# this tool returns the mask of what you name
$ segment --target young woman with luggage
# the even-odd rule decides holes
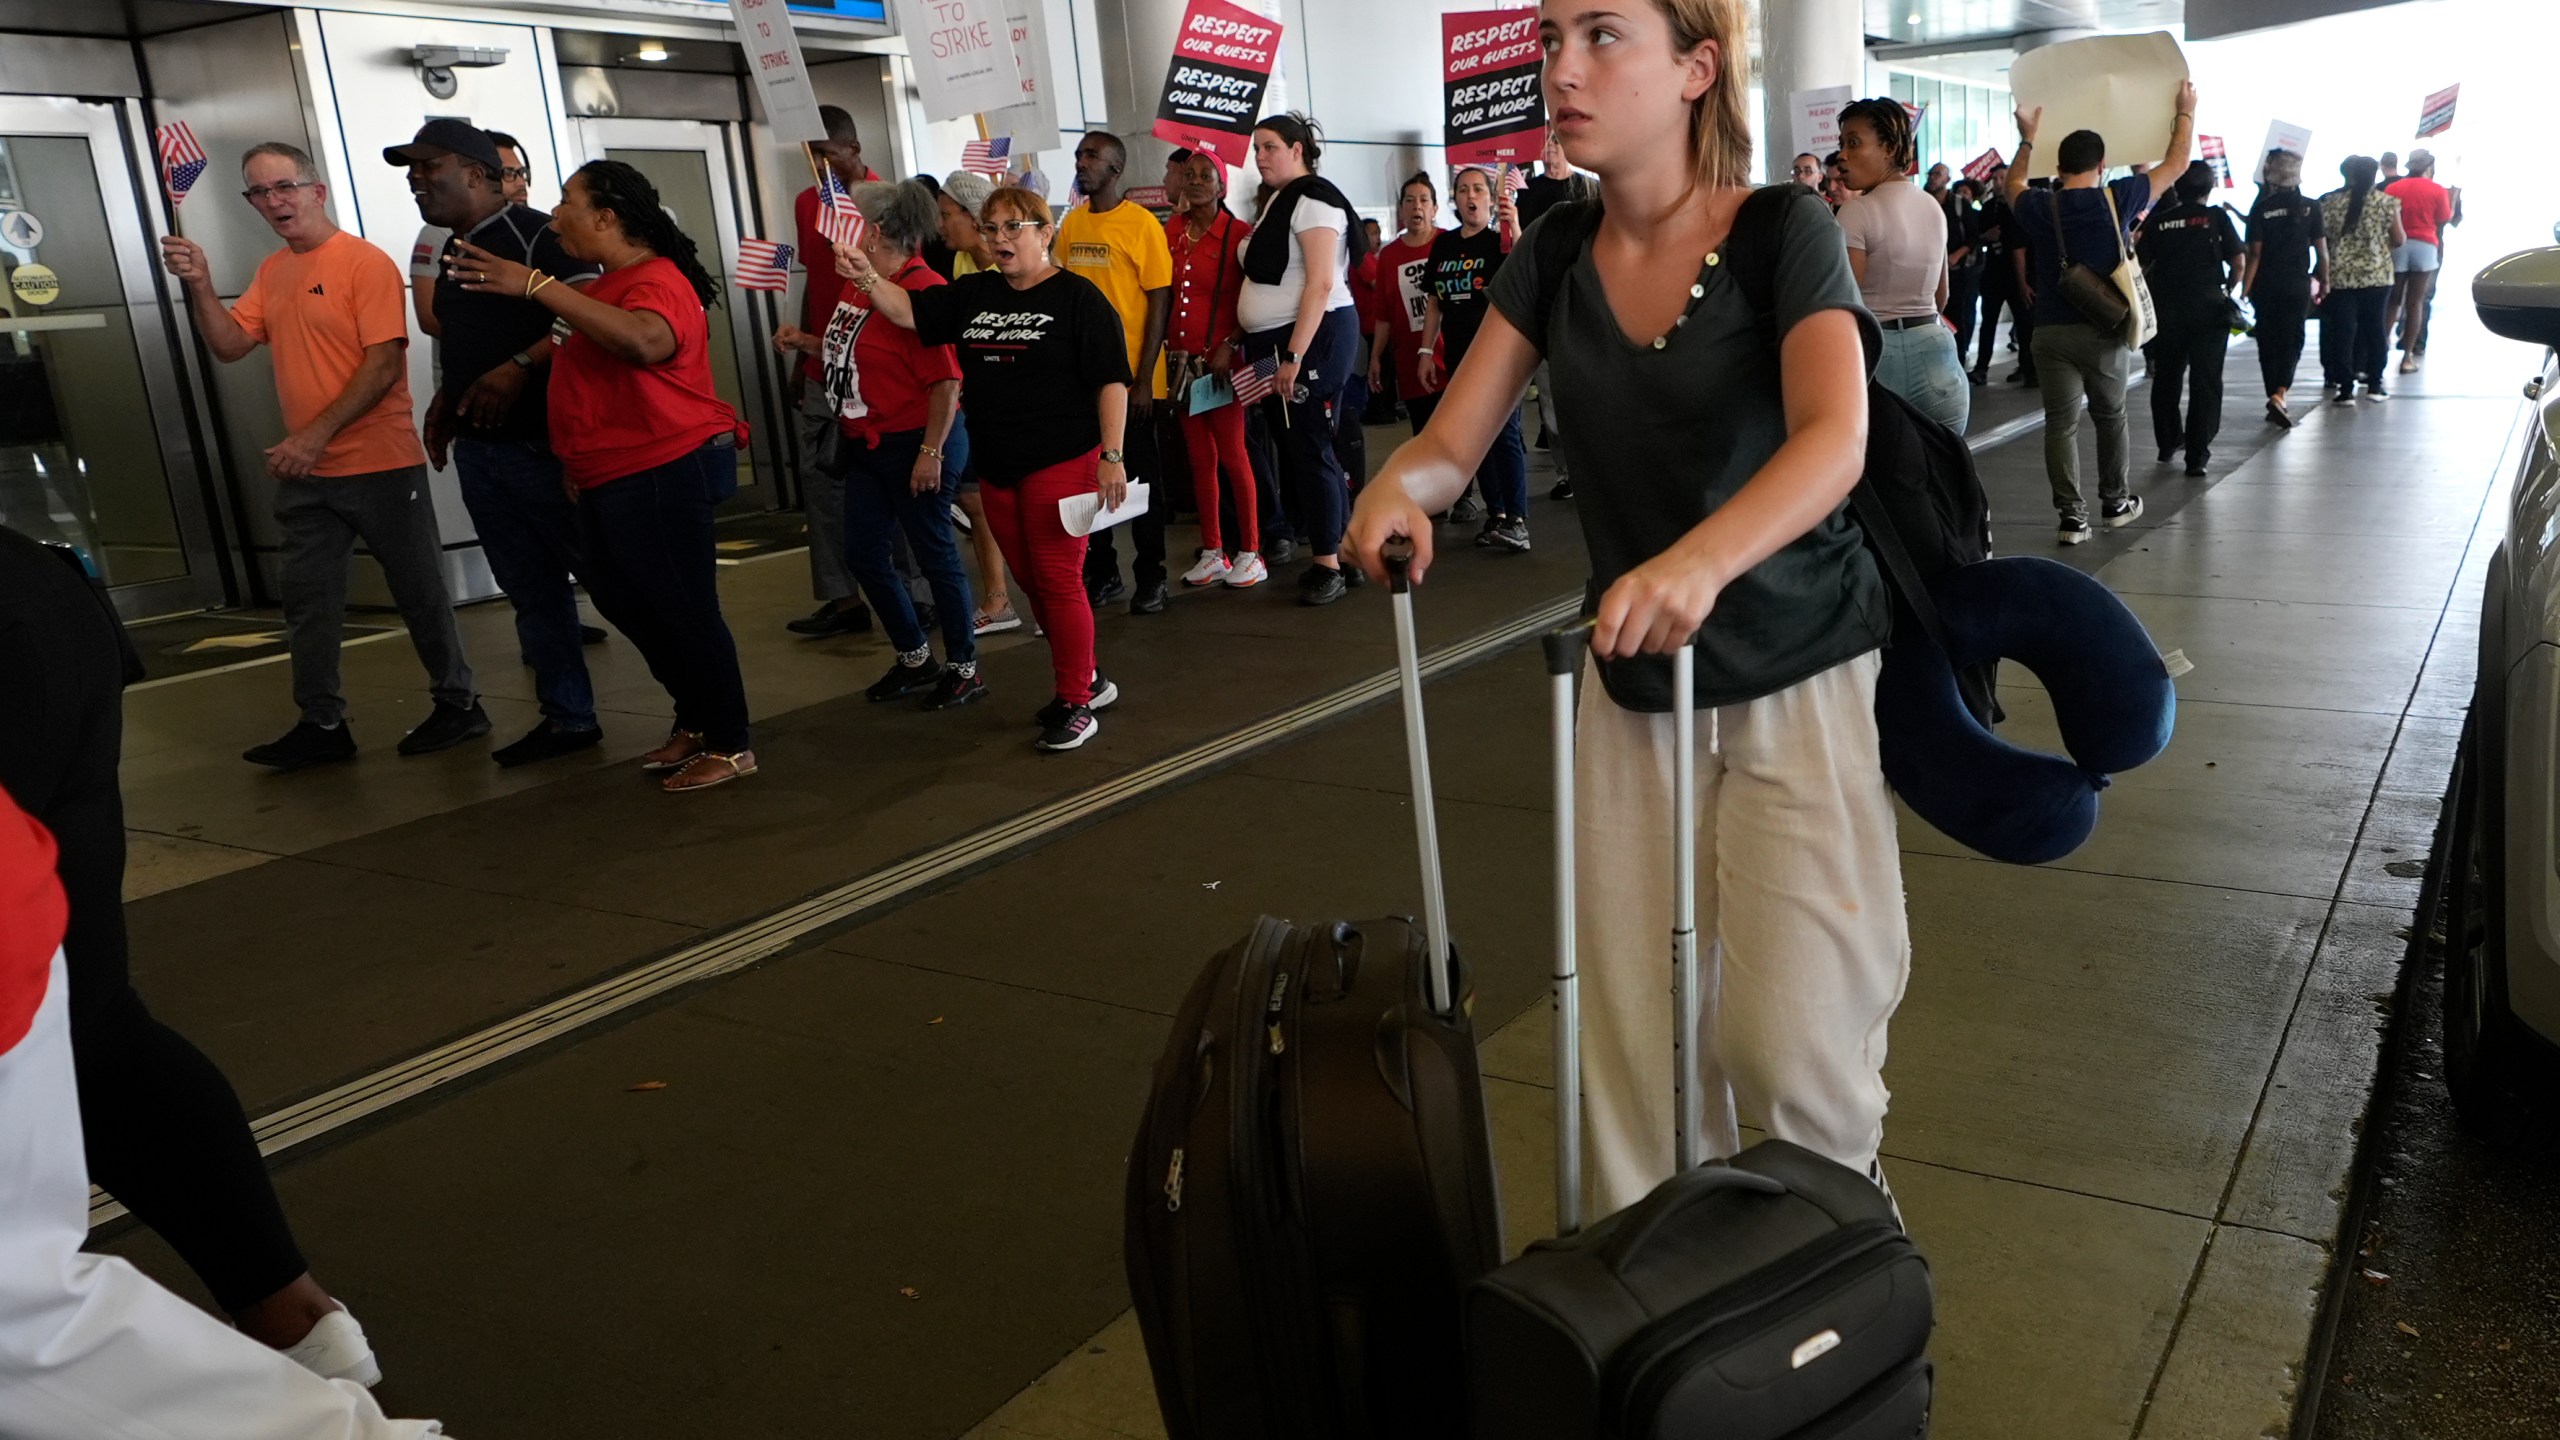
[[[1046,200],[1024,188],[995,190],[983,203],[980,230],[990,238],[996,268],[915,292],[888,281],[858,248],[839,249],[838,272],[867,296],[877,317],[915,333],[924,344],[956,346],[985,514],[1051,648],[1056,695],[1035,717],[1038,749],[1055,752],[1078,748],[1099,731],[1095,712],[1115,702],[1119,691],[1096,670],[1093,610],[1081,578],[1087,540],[1065,529],[1060,502],[1096,493],[1106,508],[1125,502],[1129,482],[1121,453],[1131,372],[1119,316],[1095,284],[1059,266],[1051,255],[1056,223]]]
[[[1584,970],[1587,1143],[1595,1216],[1635,1202],[1671,1174],[1670,1035],[1658,920],[1671,911],[1669,670],[1663,658],[1696,634],[1698,889],[1705,1013],[1696,1076],[1706,1098],[1706,1154],[1734,1154],[1746,1123],[1879,1179],[1886,1027],[1902,994],[1909,961],[1894,813],[1881,775],[1873,702],[1888,605],[1879,574],[1842,507],[1864,464],[1866,347],[1876,341],[1832,215],[1814,196],[1777,196],[1743,216],[1751,155],[1741,0],[1660,0],[1605,9],[1595,0],[1548,0],[1543,9],[1548,109],[1574,165],[1599,174],[1605,210],[1559,205],[1517,247],[1496,281],[1483,327],[1421,436],[1400,450],[1358,502],[1347,548],[1377,574],[1388,541],[1409,542],[1416,582],[1433,563],[1432,515],[1456,497],[1498,434],[1541,357],[1550,363],[1594,570],[1589,590],[1596,623],[1579,716],[1579,942]],[[1775,281],[1756,299],[1725,263],[1728,239],[1756,244]],[[1542,274],[1541,233],[1561,224],[1582,226],[1560,275]]]

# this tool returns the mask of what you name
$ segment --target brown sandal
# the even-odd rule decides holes
[[[758,768],[753,752],[748,750],[725,754],[706,750],[693,756],[661,783],[665,792],[676,793],[718,786],[756,773]]]
[[[659,772],[678,769],[705,750],[702,733],[674,728],[663,745],[645,754],[641,760],[641,769],[650,772]]]

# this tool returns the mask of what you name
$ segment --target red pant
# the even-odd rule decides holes
[[[1080,456],[1037,471],[1008,486],[986,478],[980,487],[983,512],[1006,562],[1019,581],[1036,623],[1045,631],[1050,646],[1058,698],[1072,705],[1088,703],[1096,664],[1094,616],[1082,579],[1087,539],[1067,533],[1060,518],[1059,502],[1068,497],[1096,491],[1098,450]]]
[[[1219,471],[1224,470],[1229,492],[1235,499],[1242,551],[1259,553],[1257,491],[1247,455],[1243,405],[1231,402],[1200,414],[1184,413],[1180,422],[1192,472],[1204,549],[1221,550]]]

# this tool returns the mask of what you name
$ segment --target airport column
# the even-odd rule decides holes
[[[1773,180],[1786,178],[1795,153],[1795,92],[1841,85],[1864,87],[1864,24],[1860,0],[1760,0],[1763,34],[1761,81],[1764,87],[1764,116],[1759,149],[1764,175]]]

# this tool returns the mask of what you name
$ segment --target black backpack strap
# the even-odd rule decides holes
[[[1600,199],[1561,201],[1550,207],[1531,228],[1530,239],[1539,282],[1538,314],[1551,317],[1571,267],[1578,261],[1583,246],[1596,231],[1603,215]]]
[[[1925,635],[1952,661],[1954,654],[1933,598],[1898,530],[1871,482],[1862,475],[1850,494],[1851,507],[1873,549],[1883,561],[1891,581],[1919,623]]]

